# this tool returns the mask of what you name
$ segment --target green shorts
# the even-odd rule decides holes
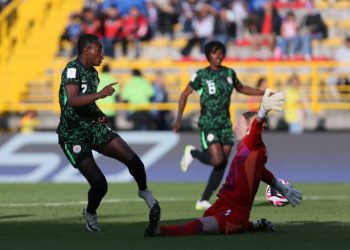
[[[223,145],[228,145],[233,146],[234,144],[234,135],[231,127],[227,128],[221,129],[200,129],[201,141],[203,151],[204,150],[208,150],[209,146],[215,143],[219,143]]]
[[[86,158],[92,155],[92,150],[99,152],[107,146],[114,138],[118,138],[119,136],[116,132],[112,130],[104,124],[101,124],[97,122],[79,122],[79,128],[75,128],[64,133],[59,135],[59,143],[63,151],[67,158],[74,167],[77,167],[77,163]]]

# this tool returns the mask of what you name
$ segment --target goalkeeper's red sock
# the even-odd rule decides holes
[[[199,222],[201,221],[197,219],[187,222],[186,224],[180,225],[161,226],[160,229],[160,234],[163,236],[177,236],[194,235],[202,233],[203,227],[201,222]]]
[[[255,229],[253,223],[254,222],[249,221],[248,223],[247,230],[250,231],[255,231]]]

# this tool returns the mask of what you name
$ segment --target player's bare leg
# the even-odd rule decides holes
[[[209,202],[210,198],[220,185],[225,172],[225,169],[227,164],[227,160],[230,154],[232,146],[226,145],[222,146],[220,143],[216,143],[209,146],[208,153],[210,154],[210,158],[211,166],[213,166],[213,169],[209,177],[207,184],[200,200],[196,202],[196,207],[195,205],[196,210],[204,210],[210,207],[211,205]]]
[[[115,159],[125,164],[128,168],[130,173],[134,178],[137,183],[139,189],[138,194],[142,199],[144,199],[147,205],[150,209],[157,203],[151,191],[147,187],[147,182],[145,168],[143,163],[139,157],[121,137],[119,137],[112,140],[101,152],[103,154],[107,156]]]
[[[88,193],[88,202],[87,206],[83,211],[83,215],[86,221],[86,226],[85,226],[88,231],[94,232],[98,232],[101,230],[98,222],[98,218],[96,210],[97,210],[99,206],[101,201],[107,192],[108,188],[108,185],[105,177],[97,165],[95,161],[91,155],[77,164],[78,169],[85,178],[86,178],[90,185],[90,189]]]

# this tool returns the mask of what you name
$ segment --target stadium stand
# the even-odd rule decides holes
[[[66,23],[67,16],[74,10],[82,7],[82,1],[70,1],[46,0],[44,1],[12,1],[0,14],[1,31],[0,42],[0,67],[1,81],[0,110],[6,109],[15,110],[20,110],[19,102],[23,100],[25,92],[29,83],[32,87],[35,78],[47,79],[43,75],[48,65],[57,51],[57,38],[64,28],[62,24]],[[53,99],[51,94],[50,99]]]
[[[59,88],[61,71],[70,58],[66,53],[57,57],[59,40],[72,13],[80,12],[84,6],[84,1],[62,1],[58,0],[26,1],[13,0],[0,14],[0,73],[1,77],[0,108],[0,114],[9,112],[14,117],[22,112],[33,110],[38,111],[41,129],[54,129],[57,123],[59,110],[57,93]],[[227,59],[225,65],[232,67],[237,71],[239,79],[245,84],[254,85],[259,77],[264,76],[268,79],[269,87],[282,90],[291,74],[297,73],[300,77],[305,95],[305,105],[311,122],[307,124],[310,129],[315,128],[318,119],[324,117],[332,117],[326,123],[328,129],[350,129],[350,89],[349,85],[329,85],[329,78],[337,78],[344,74],[337,71],[328,70],[340,66],[339,62],[335,62],[333,57],[336,49],[342,45],[350,25],[346,17],[350,14],[349,1],[331,1],[319,0],[314,3],[320,11],[329,29],[329,37],[323,40],[315,40],[311,43],[315,52],[311,61],[305,61],[301,58],[295,58],[282,61],[272,57],[269,51],[263,46],[259,52],[255,51],[249,46],[249,42],[237,41],[228,43]],[[182,58],[179,52],[187,42],[187,34],[182,32],[182,24],[178,23],[174,26],[175,34],[174,39],[169,36],[157,33],[148,41],[142,41],[142,55],[137,60],[131,57],[105,58],[105,62],[111,65],[112,73],[121,84],[121,88],[130,76],[130,68],[140,68],[150,81],[157,70],[161,69],[165,74],[169,96],[169,102],[162,104],[150,104],[147,109],[156,109],[176,111],[179,94],[185,87],[193,73],[199,68],[203,67],[206,63],[198,48],[194,48],[190,57]],[[247,97],[234,94],[231,108],[234,120],[236,115],[247,107]],[[281,4],[278,6],[280,13],[284,13],[289,9],[293,9],[300,19],[305,13],[305,9],[297,0],[298,4],[286,5]],[[186,114],[190,116],[197,113],[199,106],[198,97],[191,97]],[[128,110],[128,105],[124,103],[116,103],[114,107],[118,110]],[[71,50],[73,45],[69,43],[64,43],[64,50]],[[120,44],[115,44],[115,49],[120,51]],[[348,62],[341,62],[344,67],[349,67]]]

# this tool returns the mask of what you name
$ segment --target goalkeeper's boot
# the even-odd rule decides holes
[[[156,200],[156,202],[151,209],[149,213],[149,224],[144,233],[144,237],[148,237],[155,236],[160,234],[159,221],[160,223],[161,210],[158,202]]]
[[[182,172],[187,172],[188,169],[190,164],[191,164],[193,160],[193,156],[191,154],[191,150],[195,149],[195,147],[191,145],[187,145],[184,150],[184,153],[181,159],[180,166]]]
[[[205,210],[209,208],[210,206],[211,208],[211,203],[210,203],[206,200],[199,200],[196,202],[195,209],[198,210]]]
[[[271,221],[268,220],[264,218],[263,218],[259,220],[258,220],[254,222],[253,221],[253,226],[254,230],[259,231],[268,231],[275,232],[275,228]]]
[[[89,214],[91,213],[87,212],[86,207],[83,211],[83,215],[86,221],[86,225],[85,226],[88,231],[93,232],[99,232],[101,231],[100,226],[98,222],[98,218],[96,213],[94,214]]]

